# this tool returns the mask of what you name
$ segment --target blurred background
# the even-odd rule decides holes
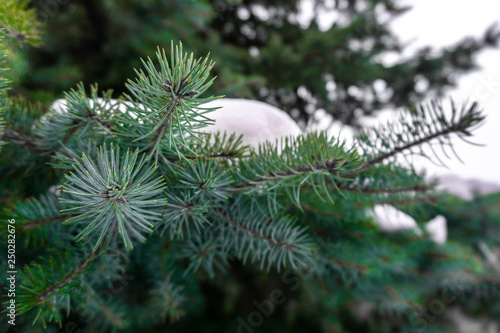
[[[12,41],[9,63],[14,86],[11,92],[42,103],[46,106],[82,81],[86,87],[97,81],[101,90],[113,89],[115,99],[125,92],[125,82],[135,77],[134,68],[141,68],[140,58],[154,57],[157,47],[169,49],[172,42],[182,41],[185,49],[200,57],[209,53],[217,63],[213,71],[217,78],[209,93],[228,97],[257,99],[275,105],[290,114],[304,130],[329,129],[331,135],[348,138],[365,126],[373,125],[395,116],[398,110],[430,99],[452,97],[459,104],[464,101],[478,101],[487,114],[486,124],[475,132],[472,141],[487,145],[483,148],[456,141],[456,150],[464,162],[444,159],[449,169],[436,166],[426,160],[415,159],[416,167],[427,169],[427,174],[452,175],[451,183],[456,184],[471,177],[490,185],[491,192],[499,191],[500,133],[500,49],[500,2],[484,0],[469,1],[325,0],[207,0],[203,1],[131,0],[40,0],[30,2],[44,25],[43,43],[38,47],[29,47]],[[273,288],[283,288],[280,274],[274,273],[266,275],[254,268],[234,263],[231,281],[216,280],[202,283],[199,293],[210,299],[210,306],[205,305],[172,328],[172,332],[196,331],[198,322],[204,322],[204,332],[214,332],[229,327],[239,332],[275,332],[285,327],[293,331],[356,332],[400,331],[392,329],[393,318],[379,318],[364,304],[342,303],[337,314],[342,324],[328,325],[324,320],[329,314],[329,300],[315,303],[315,290],[287,290],[287,304],[278,308],[259,330],[241,328],[238,315],[246,315],[254,310],[253,300],[264,300]],[[439,207],[427,207],[427,215],[443,214],[447,219],[451,240],[476,250],[493,269],[500,269],[500,257],[483,244],[498,245],[500,239],[486,225],[500,222],[500,195],[462,200],[446,197]],[[469,302],[466,296],[457,307],[452,306],[441,319],[458,332],[499,332],[500,302]],[[305,298],[318,308],[299,307]]]
[[[158,1],[41,0],[30,2],[45,25],[45,35],[42,47],[22,49],[12,57],[17,57],[13,73],[19,86],[15,91],[47,104],[82,80],[86,86],[97,81],[102,89],[113,89],[116,97],[123,92],[126,79],[134,77],[134,68],[140,68],[140,57],[154,56],[157,47],[170,48],[170,42],[181,40],[187,49],[200,56],[210,52],[217,65],[214,71],[218,78],[210,93],[232,97],[257,99],[273,104],[289,113],[304,129],[329,128],[332,135],[349,136],[362,126],[373,125],[392,116],[400,108],[433,98],[452,96],[457,102],[477,100],[488,114],[488,123],[475,133],[474,141],[488,146],[483,149],[457,141],[457,150],[465,165],[455,159],[447,161],[448,169],[417,160],[416,165],[428,169],[430,174],[451,174],[500,184],[500,175],[497,171],[500,133],[496,128],[500,120],[500,53],[498,49],[500,4],[494,1],[480,0],[473,2],[440,1],[302,0],[240,1],[236,0],[190,1]]]

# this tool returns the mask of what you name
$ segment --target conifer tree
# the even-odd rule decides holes
[[[155,57],[142,59],[142,68],[125,84],[127,91],[113,103],[112,92],[81,84],[65,93],[68,111],[61,113],[6,93],[10,83],[0,79],[1,132],[0,175],[2,235],[0,245],[4,249],[15,239],[15,262],[0,258],[2,272],[16,269],[16,330],[37,332],[80,329],[87,332],[188,331],[214,331],[221,328],[197,320],[213,313],[212,323],[223,322],[225,331],[257,328],[256,320],[239,318],[231,304],[219,304],[216,298],[206,298],[211,287],[235,305],[246,287],[237,274],[258,274],[268,285],[265,295],[255,295],[261,320],[275,314],[270,330],[281,328],[315,331],[333,329],[350,331],[350,316],[343,313],[349,302],[364,300],[374,307],[374,315],[361,329],[379,331],[398,329],[417,332],[440,324],[430,317],[428,301],[447,293],[455,298],[444,305],[463,305],[476,296],[489,305],[489,316],[498,315],[498,294],[474,292],[478,290],[498,290],[498,279],[488,273],[487,262],[478,258],[468,238],[437,245],[425,235],[406,234],[388,235],[379,231],[365,210],[378,203],[407,204],[406,209],[422,216],[443,208],[417,204],[438,199],[432,186],[408,164],[397,161],[396,156],[425,154],[424,145],[436,152],[428,158],[441,159],[448,154],[452,136],[466,140],[486,120],[477,103],[429,102],[410,108],[396,120],[378,128],[365,129],[356,137],[354,146],[320,131],[284,139],[278,150],[276,142],[263,142],[257,150],[242,144],[242,137],[230,133],[202,134],[213,110],[203,105],[220,97],[206,94],[215,79],[211,72],[214,65],[209,56],[198,58],[184,51],[182,44],[172,44],[169,50],[158,48]],[[2,331],[14,328],[2,320]],[[492,240],[486,238],[481,249],[487,248]],[[14,239],[11,232],[7,225],[15,225]],[[1,287],[9,288],[3,278]]]

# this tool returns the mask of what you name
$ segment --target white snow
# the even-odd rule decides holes
[[[394,206],[386,204],[376,204],[372,210],[368,210],[368,214],[373,218],[383,232],[390,233],[394,233],[406,231],[411,231],[420,236],[424,235],[422,231],[418,226],[415,220],[407,214],[395,208]],[[425,229],[431,239],[438,244],[443,244],[446,242],[448,234],[447,229],[447,223],[446,218],[441,215],[439,215],[425,223]]]
[[[395,208],[394,206],[386,204],[378,204],[373,207],[373,212],[370,212],[372,216],[379,225],[382,231],[390,233],[395,232],[406,230],[413,230],[419,235],[422,233],[418,226],[416,222],[412,217],[405,213]]]
[[[51,105],[51,109],[55,110],[58,114],[62,114],[67,113],[68,109],[67,103],[66,99],[56,99]]]
[[[273,142],[287,136],[296,136],[302,133],[296,122],[285,112],[271,105],[256,100],[240,99],[229,99],[225,98],[201,105],[204,107],[222,107],[206,115],[215,120],[215,124],[207,126],[203,131],[212,133],[218,131],[232,133],[243,134],[243,142],[255,148],[261,143],[268,141]]]
[[[443,244],[446,242],[448,234],[447,227],[447,222],[445,216],[439,215],[433,219],[427,222],[425,226],[426,231],[428,232],[431,239],[435,242],[439,244]]]

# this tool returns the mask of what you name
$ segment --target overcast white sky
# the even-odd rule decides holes
[[[475,132],[472,141],[488,145],[484,147],[472,146],[459,139],[454,140],[456,150],[465,164],[455,159],[445,161],[448,169],[437,166],[425,160],[416,161],[417,166],[426,168],[429,175],[440,174],[455,174],[464,178],[472,178],[479,179],[500,184],[500,50],[487,50],[480,54],[477,59],[481,69],[465,76],[460,79],[457,89],[450,89],[447,94],[457,102],[477,100],[487,115],[486,124]],[[480,0],[470,1],[448,0],[420,0],[403,2],[414,7],[392,23],[392,30],[399,35],[404,43],[412,41],[406,52],[411,52],[420,46],[427,45],[433,46],[437,49],[454,44],[467,36],[482,36],[488,27],[496,21],[500,26],[500,0]],[[378,117],[379,122],[390,117],[395,113],[387,112]],[[338,133],[339,128],[338,124],[332,128],[334,133]],[[325,22],[329,23],[335,19],[325,17]],[[348,135],[350,131],[344,130],[342,135]],[[369,120],[370,125],[376,123]]]

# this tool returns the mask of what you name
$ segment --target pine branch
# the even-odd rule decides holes
[[[361,172],[371,168],[385,160],[399,153],[407,150],[413,147],[419,146],[436,138],[447,135],[457,131],[453,128],[447,128],[427,136],[408,143],[402,146],[395,147],[391,151],[378,155],[375,157],[368,160],[362,167],[357,170],[351,172],[344,175],[347,178],[353,177],[355,175]]]
[[[107,239],[105,238],[99,245],[98,247],[91,251],[87,257],[83,260],[71,271],[61,280],[53,284],[41,293],[37,295],[37,299],[41,302],[43,302],[59,289],[71,281],[83,271],[105,248],[107,244]]]
[[[279,149],[270,144],[262,144],[257,151],[243,147],[240,138],[217,135],[203,142],[198,131],[211,122],[201,104],[211,100],[197,98],[210,86],[209,73],[213,65],[207,58],[197,60],[172,47],[171,61],[167,61],[165,52],[157,52],[158,63],[143,61],[145,72],[137,71],[138,79],[128,84],[131,95],[123,115],[110,105],[110,94],[99,100],[94,86],[89,98],[82,87],[67,94],[68,113],[49,115],[40,125],[34,138],[30,136],[32,126],[16,127],[1,135],[32,149],[53,153],[68,145],[67,157],[57,155],[62,169],[68,169],[60,208],[53,197],[16,204],[16,219],[23,221],[22,228],[27,231],[61,220],[76,227],[54,233],[60,223],[30,232],[51,232],[63,239],[55,247],[74,250],[64,254],[58,250],[49,260],[29,263],[21,272],[20,314],[36,308],[35,320],[61,320],[61,310],[78,301],[109,286],[127,267],[148,269],[148,285],[153,287],[149,299],[138,310],[147,323],[180,318],[198,296],[188,283],[177,285],[170,274],[171,266],[163,265],[167,260],[182,259],[187,273],[203,267],[210,276],[227,269],[230,259],[250,260],[268,269],[290,267],[296,271],[307,267],[314,278],[319,277],[331,285],[341,281],[353,289],[380,281],[388,284],[411,271],[433,266],[434,260],[453,259],[448,253],[421,251],[419,240],[409,245],[376,234],[358,214],[366,203],[387,199],[394,204],[436,199],[436,195],[425,195],[430,188],[416,172],[382,163],[400,153],[412,151],[432,141],[442,143],[452,135],[469,136],[471,128],[484,119],[474,106],[446,118],[438,105],[412,110],[408,119],[373,133],[376,139],[360,138],[361,156],[355,148],[346,149],[345,142],[328,138],[326,133],[309,133],[293,139],[286,139]],[[116,303],[97,299],[86,302],[94,313],[98,312],[109,325],[104,328],[99,321],[93,321],[88,327],[109,330],[124,328],[137,309],[120,308]],[[300,195],[328,196],[334,187],[340,199],[343,190],[353,192],[334,213],[300,204]],[[284,193],[298,206],[326,217],[318,216],[318,223],[309,221],[310,214],[296,214],[306,218],[299,222],[276,207],[283,202]],[[156,231],[159,223],[174,238],[187,238],[170,242],[152,236],[140,254],[129,256],[135,241],[145,241],[147,235]],[[64,236],[72,237],[76,230],[76,240],[96,241],[83,257]],[[117,139],[120,145],[138,148],[135,153],[122,153],[113,143],[109,151],[104,143]],[[317,243],[312,243],[307,225],[318,226]],[[415,252],[433,264],[422,265],[414,259]],[[117,256],[113,256],[108,244],[119,249]],[[141,260],[152,253],[158,256],[154,260]],[[202,274],[185,274],[192,279],[199,279]],[[138,158],[138,150],[151,152]],[[143,287],[129,291],[143,294]],[[156,176],[157,168],[167,178]],[[70,309],[78,316],[84,311]],[[150,165],[153,154],[157,165]],[[330,235],[341,241],[332,243]],[[131,265],[125,265],[124,260],[132,260]],[[308,187],[304,194],[299,190]]]
[[[226,151],[228,152],[223,152],[211,154],[207,154],[201,157],[210,158],[232,158],[237,156],[239,152],[235,151]]]
[[[11,127],[4,127],[3,134],[0,130],[0,141],[10,142],[19,146],[22,146],[39,155],[47,155],[52,156],[56,154],[57,149],[47,145],[44,137],[40,137],[38,132],[32,135],[33,129],[42,118],[45,112],[42,104],[38,103],[32,103],[21,96],[7,99],[5,100],[5,109],[2,113],[4,120],[4,124]],[[58,136],[61,131],[60,129],[51,129],[48,135],[51,139]]]
[[[369,194],[396,194],[410,192],[426,192],[434,187],[423,184],[418,184],[410,186],[401,187],[395,188],[357,188],[347,185],[337,184],[338,189],[343,190],[354,193]]]
[[[317,163],[310,166],[299,166],[291,169],[275,172],[271,172],[263,177],[256,178],[247,182],[242,183],[234,185],[230,192],[238,192],[249,188],[253,188],[258,186],[263,183],[270,181],[273,181],[287,177],[298,176],[307,174],[318,171],[326,171],[335,176],[337,176],[340,169],[339,164],[340,161],[336,159],[332,159],[323,163]]]
[[[125,119],[122,136],[128,137],[135,143],[153,135],[147,146],[158,161],[158,155],[163,155],[163,150],[174,152],[177,158],[185,159],[185,152],[194,153],[188,146],[189,139],[200,140],[197,130],[214,122],[203,114],[214,109],[204,109],[199,105],[217,99],[213,97],[202,99],[198,97],[209,88],[214,79],[207,80],[214,63],[209,61],[208,55],[205,59],[194,59],[193,54],[189,56],[183,53],[182,44],[175,47],[172,42],[171,51],[171,61],[168,60],[164,50],[158,50],[156,55],[161,69],[158,70],[152,60],[142,61],[147,73],[140,70],[135,70],[138,77],[135,81],[129,80],[126,85],[132,96],[125,95],[134,106],[130,111],[142,122],[139,127],[136,119]],[[173,166],[168,157],[163,156],[169,165]]]
[[[22,44],[28,43],[34,46],[39,46],[41,39],[40,32],[42,24],[37,17],[37,13],[35,8],[27,8],[28,2],[20,0],[2,0],[2,5],[0,8],[0,35],[3,34],[13,38]]]
[[[31,136],[25,134],[19,133],[7,127],[3,128],[3,134],[0,138],[2,140],[16,144],[16,145],[24,147],[36,154],[45,155],[53,152],[49,149],[45,148],[43,144],[38,140]]]
[[[70,218],[77,216],[77,214],[67,214],[65,215],[61,215],[48,218],[45,218],[37,220],[27,221],[22,224],[23,231],[27,231],[40,226],[54,222],[59,221],[63,221]]]
[[[100,125],[110,131],[111,131],[115,130],[115,126],[106,121],[105,121],[101,119],[96,115],[95,114],[88,118],[95,121]]]
[[[117,103],[112,104],[111,91],[102,92],[103,97],[98,97],[98,85],[90,85],[90,99],[82,83],[79,83],[76,88],[65,94],[66,106],[66,110],[61,113],[53,110],[38,123],[35,132],[36,138],[48,149],[55,151],[61,150],[61,143],[65,145],[79,132],[79,138],[84,137],[102,136],[115,132],[115,126],[112,122],[113,118],[117,116],[119,104]]]
[[[426,194],[428,195],[423,195],[415,197],[410,197],[395,199],[384,201],[380,201],[379,204],[402,205],[410,203],[423,202],[434,204],[437,204],[438,200],[438,196],[434,194]]]
[[[215,133],[209,133],[204,136],[204,140],[200,142],[199,140],[193,140],[193,145],[189,148],[197,154],[193,155],[186,154],[186,158],[190,160],[201,159],[220,159],[221,162],[227,159],[235,159],[248,157],[249,147],[248,145],[243,145],[243,136],[241,135],[237,136],[236,133],[230,133],[224,132],[222,133],[219,132]]]
[[[203,160],[199,159],[191,163],[183,170],[179,172],[178,177],[177,184],[172,184],[172,187],[191,190],[195,197],[199,197],[202,202],[206,202],[215,205],[225,202],[228,198],[232,180],[230,175],[224,168],[220,168],[217,164],[217,162],[212,159]]]
[[[28,39],[28,37],[24,34],[20,32],[13,29],[14,28],[3,26],[5,25],[0,24],[0,31],[2,31],[9,36],[17,40],[22,44],[26,43],[26,42]]]
[[[233,253],[244,262],[250,257],[252,261],[260,262],[260,267],[268,270],[273,266],[279,271],[282,266],[286,267],[290,266],[295,269],[307,266],[311,261],[312,245],[305,228],[296,226],[293,219],[282,214],[275,217],[269,217],[256,210],[252,210],[244,207],[242,201],[236,206],[225,211],[219,208],[215,210],[217,214],[216,220],[222,220],[208,230],[216,233],[223,251],[230,251],[227,253]]]
[[[329,258],[328,260],[329,262],[342,267],[355,270],[361,273],[365,273],[368,271],[368,267],[365,265],[363,265],[346,261],[336,258]]]
[[[278,150],[277,145],[267,142],[259,146],[259,150],[246,159],[237,160],[236,168],[231,168],[235,185],[229,191],[233,193],[241,192],[247,195],[263,195],[267,197],[269,212],[278,210],[277,199],[278,194],[285,194],[296,206],[300,208],[300,188],[305,187],[311,187],[318,196],[323,200],[333,201],[328,189],[329,184],[345,180],[341,175],[351,170],[357,169],[362,159],[354,148],[346,149],[345,143],[327,136],[325,132],[312,132],[293,138],[285,138],[281,143],[282,149]]]
[[[63,145],[68,143],[68,141],[78,132],[79,128],[78,125],[82,122],[78,120],[76,120],[71,123],[72,127],[65,136],[62,140]]]
[[[160,142],[164,137],[165,134],[169,128],[171,124],[171,120],[172,116],[179,106],[180,102],[180,98],[174,98],[174,100],[170,107],[166,110],[167,115],[164,122],[156,131],[149,145],[148,149],[153,155],[158,148]]]
[[[168,231],[171,239],[178,238],[184,238],[185,233],[189,239],[193,229],[200,234],[205,226],[211,225],[210,221],[207,218],[207,212],[210,206],[210,202],[201,200],[194,194],[185,191],[178,193],[167,193],[166,196],[167,202],[163,211],[162,212],[163,220],[162,218],[163,229],[161,235]]]
[[[183,287],[178,285],[173,282],[172,273],[170,273],[166,278],[162,278],[151,291],[150,294],[149,309],[155,317],[155,321],[165,322],[168,319],[171,324],[179,320],[185,313],[184,306],[186,299]]]
[[[444,146],[452,147],[449,134],[456,134],[461,140],[465,136],[471,136],[472,129],[483,123],[485,116],[481,114],[476,101],[469,106],[463,105],[460,111],[451,101],[451,116],[446,114],[441,104],[432,101],[429,105],[421,105],[400,116],[397,123],[390,123],[377,129],[373,128],[360,134],[357,141],[369,157],[375,151],[375,156],[368,158],[360,168],[343,174],[345,178],[350,178],[381,163],[385,160],[403,152],[411,152],[412,148],[419,147],[425,144],[432,150],[435,156],[439,158],[430,144],[432,140],[437,140],[442,147],[445,154]],[[420,148],[423,156],[429,157]]]
[[[210,153],[201,155],[193,156],[186,156],[187,159],[191,160],[200,159],[211,158],[215,159],[222,158],[228,159],[238,157],[240,153],[237,151],[221,151],[223,152],[215,153]]]
[[[345,214],[345,212],[334,212],[322,210],[315,207],[309,206],[310,205],[301,204],[301,207],[305,210],[323,215],[335,217],[339,217],[340,218],[344,216]]]
[[[202,233],[193,233],[192,237],[183,241],[178,252],[176,250],[176,257],[180,259],[184,258],[188,260],[189,264],[186,273],[192,271],[196,272],[201,267],[203,267],[210,277],[214,277],[216,268],[223,272],[229,265],[228,258],[228,248],[225,248],[224,243],[228,243],[228,239],[224,239],[222,234],[211,228],[206,230]]]
[[[288,250],[298,249],[298,246],[292,243],[286,242],[278,238],[274,238],[264,234],[260,232],[242,224],[226,215],[221,209],[215,209],[220,215],[225,220],[231,225],[237,229],[242,231],[254,237],[265,241],[274,246]],[[267,222],[267,223],[271,223],[272,219]]]
[[[68,181],[63,187],[63,192],[70,196],[61,199],[69,208],[62,210],[66,212],[71,211],[76,213],[76,216],[69,218],[64,224],[81,223],[87,225],[76,237],[79,241],[86,237],[91,238],[95,235],[99,235],[95,247],[99,245],[107,231],[111,229],[118,230],[125,247],[130,250],[134,247],[132,240],[144,241],[143,232],[152,233],[154,226],[151,222],[160,219],[160,214],[157,209],[165,204],[165,200],[159,196],[164,188],[163,179],[153,177],[157,166],[151,165],[147,166],[148,159],[144,155],[138,161],[138,150],[134,153],[128,152],[122,156],[119,148],[111,144],[110,150],[104,145],[97,150],[96,160],[83,155],[81,159],[74,159],[73,168],[75,172],[65,176]]]

